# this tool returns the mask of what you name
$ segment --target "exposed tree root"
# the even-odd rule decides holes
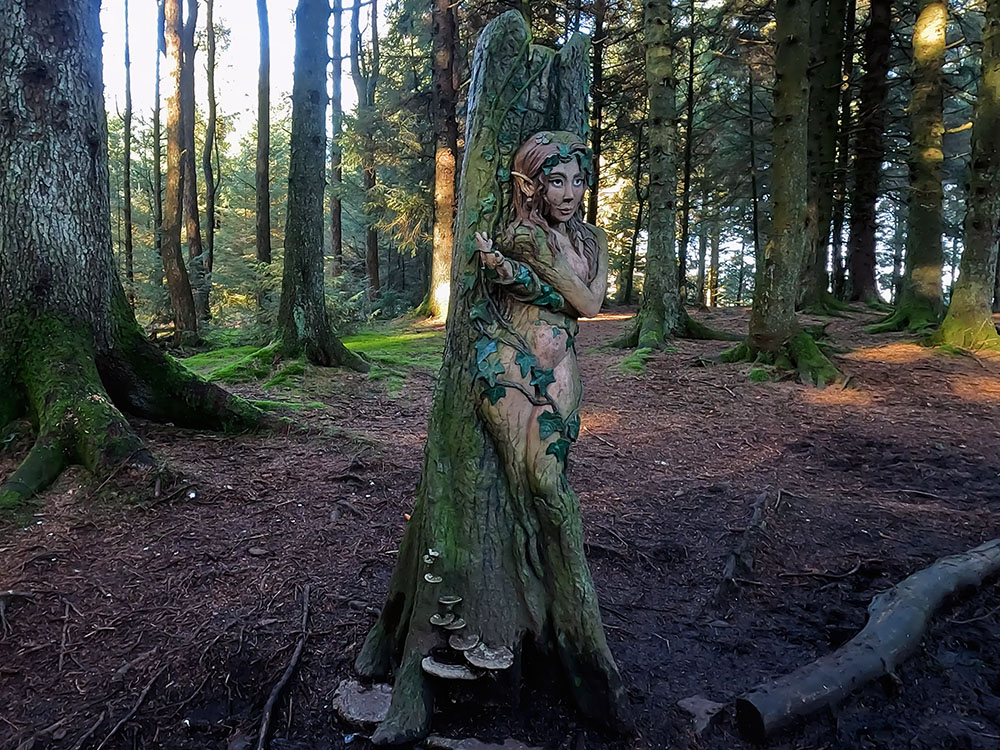
[[[664,318],[651,310],[644,311],[640,309],[626,333],[612,342],[611,346],[619,348],[646,348],[662,350],[671,338],[682,338],[696,340],[739,341],[743,338],[739,335],[713,328],[695,320],[683,308],[680,312],[678,326],[668,331]]]
[[[275,423],[256,408],[213,385],[204,382],[145,340],[128,311],[117,321],[114,345],[105,353],[96,352],[87,328],[56,318],[25,317],[12,321],[6,331],[17,365],[9,376],[15,392],[24,396],[15,407],[6,407],[7,415],[23,408],[30,416],[36,432],[35,444],[20,466],[0,487],[0,510],[13,510],[53,482],[68,464],[79,463],[96,475],[104,475],[128,465],[148,472],[156,463],[120,409],[151,419],[191,427],[240,431]],[[127,306],[123,293],[119,304]]]
[[[922,332],[939,324],[940,318],[936,311],[929,306],[920,305],[913,303],[898,306],[894,311],[881,321],[869,326],[865,329],[868,333],[875,334],[904,331]]]
[[[847,313],[853,312],[853,308],[847,303],[839,299],[828,291],[824,291],[818,299],[812,300],[803,305],[800,311],[804,314],[828,317],[836,317],[845,318],[850,317]]]
[[[768,492],[760,494],[753,502],[751,520],[727,558],[722,574],[722,578],[713,595],[713,603],[716,609],[721,610],[729,609],[738,590],[738,579],[745,579],[754,572],[754,550],[757,542],[766,531],[768,510],[777,510],[781,498],[780,491],[773,505],[768,503]]]
[[[918,646],[933,614],[949,596],[964,588],[980,586],[985,579],[1000,572],[1000,539],[995,539],[969,551],[942,558],[930,566],[910,576],[890,590],[876,596],[868,607],[868,622],[861,632],[843,647],[780,679],[760,685],[737,699],[737,723],[743,737],[759,742],[775,731],[826,706],[834,705],[858,688],[878,677],[889,674]]]
[[[776,353],[755,349],[748,340],[720,354],[720,361],[727,363],[748,362],[773,366],[781,370],[797,372],[800,382],[806,385],[813,385],[819,388],[842,379],[842,374],[820,349],[812,335],[802,330],[785,341]]]

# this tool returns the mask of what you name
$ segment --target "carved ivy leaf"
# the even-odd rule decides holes
[[[501,167],[497,172],[497,177],[503,182],[508,182],[511,176],[510,169],[506,167]]]
[[[531,369],[536,363],[536,356],[527,352],[518,352],[515,358],[515,362],[520,368],[521,377],[527,377]]]
[[[480,320],[486,323],[492,322],[491,316],[487,306],[487,302],[486,299],[482,299],[471,307],[469,313],[470,322],[474,322]]]
[[[492,162],[495,157],[495,150],[491,147],[486,147],[482,152],[482,158],[487,162]]]
[[[546,451],[546,454],[555,456],[564,466],[567,460],[570,446],[570,441],[564,438],[560,438],[560,439],[549,445]]]
[[[531,272],[527,266],[517,262],[517,272],[514,278],[514,283],[525,287],[529,286],[532,280],[532,276]]]
[[[552,412],[544,412],[539,415],[537,419],[539,426],[539,434],[541,439],[546,439],[556,432],[562,432],[565,427],[564,421],[559,415]]]
[[[473,210],[469,212],[468,219],[470,226],[474,226],[479,220],[479,210]]]
[[[563,297],[549,285],[543,285],[541,289],[541,293],[534,303],[540,306],[547,306],[553,308],[557,308],[563,306]]]
[[[495,194],[491,193],[481,201],[481,212],[485,214],[494,210],[497,200]]]
[[[505,372],[503,365],[497,360],[485,359],[478,363],[478,372],[479,376],[485,379],[490,386],[495,386],[497,377]]]
[[[532,376],[530,383],[538,388],[541,395],[547,396],[547,387],[551,384],[555,382],[555,377],[551,368],[540,368],[532,366],[531,371]]]
[[[570,155],[570,150],[569,145],[565,144],[559,144],[557,149],[560,159],[569,159]]]
[[[465,240],[466,259],[472,260],[476,255],[478,251],[478,245],[473,235],[469,234]]]
[[[566,349],[567,351],[572,348],[575,342],[575,337],[571,336],[568,336],[566,340]]]
[[[477,355],[477,364],[482,362],[486,357],[493,353],[497,352],[497,342],[495,340],[483,335],[475,344]]]
[[[489,401],[491,405],[496,405],[497,402],[506,395],[506,388],[501,385],[494,385],[484,390],[484,395]]]
[[[568,439],[572,441],[576,441],[579,435],[581,424],[581,422],[579,414],[575,414],[565,422],[565,434]]]
[[[477,276],[474,272],[464,273],[461,288],[463,292],[467,292],[472,289],[475,284]]]

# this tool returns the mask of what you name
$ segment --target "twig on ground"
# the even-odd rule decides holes
[[[305,644],[308,633],[307,628],[309,605],[310,585],[306,583],[303,593],[303,608],[301,621],[300,636],[294,651],[284,672],[279,680],[272,689],[263,711],[256,750],[265,750],[272,716],[275,706],[282,692],[289,681],[297,666]]]
[[[58,661],[58,671],[60,675],[63,670],[64,662],[66,653],[66,649],[70,611],[70,604],[64,601],[65,605],[63,619],[63,623]]]
[[[953,619],[949,618],[948,621],[952,623],[961,625],[968,624],[986,619],[1000,611],[1000,607],[996,607],[983,615],[967,619]]]
[[[114,736],[122,726],[136,714],[148,695],[157,679],[165,670],[167,666],[163,666],[156,672],[144,688],[136,702],[130,710],[112,729],[97,747],[97,750],[101,750]]]
[[[106,716],[106,712],[102,711],[93,725],[82,735],[77,740],[74,744],[71,750],[81,750],[85,744],[94,734],[103,722]]]
[[[611,448],[618,457],[624,457],[624,455],[615,444],[602,437],[585,426],[583,426],[582,431],[587,433]]]
[[[818,577],[836,579],[840,579],[848,577],[856,573],[860,570],[862,563],[860,559],[851,569],[843,573],[834,573],[827,571],[813,571],[791,572],[786,572],[778,573],[779,577]]]

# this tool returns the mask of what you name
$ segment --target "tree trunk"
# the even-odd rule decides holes
[[[375,94],[379,76],[380,60],[377,19],[378,15],[377,0],[372,0],[371,13],[371,57],[367,60],[363,59],[362,40],[360,28],[360,6],[356,3],[352,16],[351,49],[351,61],[352,75],[358,95],[358,128],[360,132],[363,181],[363,198],[365,209],[365,254],[369,297],[372,301],[379,296],[381,288],[379,273],[378,238],[374,217],[370,203],[376,183],[375,148],[374,134],[375,122]]]
[[[282,355],[292,357],[304,352],[309,362],[322,366],[344,365],[360,370],[368,370],[367,364],[343,346],[330,327],[326,309],[323,261],[323,242],[327,88],[326,83],[327,47],[330,7],[327,0],[299,0],[295,16],[295,42],[287,213],[282,291],[279,315]]]
[[[210,280],[206,272],[200,224],[194,128],[195,124],[195,89],[194,76],[196,48],[195,43],[198,9],[198,0],[186,0],[186,15],[182,28],[181,101],[182,144],[181,161],[183,177],[183,204],[184,226],[187,243],[189,270],[196,312],[201,321],[209,318],[209,298]]]
[[[852,121],[852,89],[850,82],[854,65],[854,40],[857,4],[856,0],[847,0],[847,17],[845,25],[845,46],[843,58],[840,104],[840,131],[837,149],[837,165],[834,173],[831,263],[833,274],[832,286],[834,297],[840,301],[846,298],[846,279],[843,252],[843,235],[845,216],[845,206],[847,195],[847,173],[850,162],[850,152]]]
[[[696,293],[695,304],[699,307],[704,307],[706,304],[706,266],[708,243],[708,238],[707,233],[708,229],[706,217],[704,215],[704,203],[703,206],[703,214],[699,222],[698,233],[699,246],[697,272]]]
[[[379,745],[412,741],[428,732],[435,692],[427,669],[448,653],[462,663],[461,654],[446,647],[449,632],[433,624],[460,614],[464,632],[501,653],[514,652],[513,664],[507,664],[507,686],[517,685],[521,665],[541,654],[560,670],[580,708],[590,717],[612,724],[620,722],[625,693],[604,637],[597,600],[584,554],[578,501],[561,472],[555,482],[532,486],[511,467],[524,465],[512,456],[517,449],[488,419],[490,398],[519,398],[521,393],[496,393],[479,377],[485,357],[476,349],[497,318],[481,274],[474,232],[492,233],[504,224],[511,194],[509,169],[515,148],[543,128],[583,133],[586,125],[586,42],[578,35],[558,52],[528,44],[528,31],[521,14],[513,10],[490,22],[480,37],[473,65],[453,260],[450,309],[445,354],[430,416],[422,477],[384,606],[356,661],[356,669],[366,678],[383,679],[394,670],[395,682],[388,716],[371,738]]]
[[[810,66],[812,73],[810,77],[807,158],[809,166],[808,205],[811,221],[799,299],[800,307],[825,314],[834,302],[829,293],[829,278],[827,270],[829,240],[833,210],[834,176],[838,130],[839,85],[843,67],[846,10],[848,0],[820,0],[812,4],[811,30],[813,57]]]
[[[861,80],[856,144],[855,171],[849,223],[848,258],[851,300],[870,302],[878,300],[875,251],[877,224],[876,203],[880,189],[884,152],[883,137],[886,115],[892,0],[871,0],[868,27],[863,45],[865,71]]]
[[[342,162],[343,147],[341,142],[343,123],[342,83],[343,77],[342,70],[343,0],[332,0],[332,60],[331,83],[332,94],[331,109],[331,150],[330,212],[331,248],[335,274],[343,273],[342,186],[343,175]]]
[[[163,284],[164,264],[162,254],[163,222],[163,190],[161,169],[162,155],[161,129],[160,58],[165,53],[164,28],[164,0],[157,0],[157,30],[154,91],[154,105],[152,131],[153,149],[153,219],[154,225],[153,236],[155,264],[150,276],[155,287],[159,287]]]
[[[909,109],[911,118],[910,175],[905,272],[902,285],[902,293],[895,312],[884,321],[869,328],[872,333],[907,329],[915,331],[937,324],[943,308],[942,283],[943,261],[942,233],[943,97],[942,81],[948,12],[946,0],[921,0],[913,35],[913,79]]]
[[[181,337],[190,339],[197,336],[198,321],[190,281],[181,248],[181,230],[183,214],[183,189],[181,155],[184,150],[181,105],[182,33],[181,0],[165,0],[164,7],[165,20],[164,33],[170,91],[167,100],[167,133],[166,180],[163,212],[162,252],[165,273],[177,330]]]
[[[762,258],[758,260],[748,341],[725,355],[728,361],[751,359],[796,369],[803,381],[821,385],[837,377],[837,371],[819,350],[810,336],[799,329],[795,314],[802,263],[808,250],[814,218],[807,206],[809,171],[807,155],[809,86],[808,81],[810,9],[808,5],[791,0],[779,0],[776,6],[776,70],[781,71],[776,80],[773,105],[772,216],[771,230]]]
[[[1000,0],[987,0],[981,59],[981,76],[975,108],[971,161],[966,189],[967,207],[964,228],[964,244],[958,281],[954,284],[947,314],[935,338],[936,342],[971,349],[1000,348],[1000,337],[993,322],[991,305],[997,270],[997,240],[1000,235]]]
[[[456,28],[454,10],[450,0],[435,0],[433,11],[434,62],[432,71],[434,120],[436,145],[434,203],[433,246],[431,282],[428,298],[428,311],[432,317],[443,319],[447,317],[450,292],[450,273],[455,200],[456,167],[458,148],[456,109],[457,93],[454,86],[454,64],[456,41]]]
[[[687,253],[690,236],[690,211],[691,183],[693,167],[694,115],[695,106],[694,93],[696,36],[695,31],[695,0],[691,0],[689,9],[690,15],[690,36],[688,48],[688,72],[686,86],[685,134],[681,192],[682,203],[680,220],[680,241],[677,248],[678,280],[678,290],[682,306],[686,299],[687,269]],[[703,304],[703,289],[699,294],[699,304]]]
[[[270,130],[269,77],[270,65],[268,12],[266,0],[257,0],[257,9],[259,29],[259,62],[257,128],[255,183],[256,194],[255,233],[256,259],[260,264],[270,264],[272,260],[269,177],[270,171]],[[263,304],[265,295],[261,294],[258,302]]]
[[[708,298],[710,307],[719,307],[719,271],[720,249],[720,228],[717,216],[712,224],[712,229],[710,259],[708,282]]]
[[[0,212],[5,217],[0,227],[0,374],[0,423],[28,412],[37,428],[37,441],[20,467],[0,487],[0,509],[13,509],[49,484],[68,463],[75,462],[104,475],[127,467],[149,470],[154,462],[120,409],[141,416],[188,426],[245,429],[260,423],[258,410],[199,379],[143,338],[115,273],[110,231],[108,170],[98,1],[58,0],[29,4],[0,1],[0,71],[0,95],[9,117],[0,132]],[[178,15],[167,3],[168,31]]]
[[[647,134],[649,145],[648,231],[645,276],[640,307],[631,331],[621,343],[627,346],[662,348],[666,338],[672,337],[681,329],[685,318],[681,301],[675,252],[676,165],[675,150],[675,97],[676,81],[673,68],[672,9],[670,2],[663,0],[652,0],[644,4],[644,26],[646,53],[646,79],[649,105]]]
[[[596,225],[599,197],[603,132],[604,86],[603,76],[604,68],[604,52],[607,36],[605,25],[608,4],[607,0],[595,0],[593,4],[594,26],[592,41],[592,70],[591,93],[592,105],[591,128],[591,141],[593,153],[593,171],[592,184],[588,196],[586,222]],[[579,6],[576,18],[579,19]]]
[[[217,185],[212,160],[215,143],[217,112],[215,90],[216,45],[214,22],[214,0],[206,0],[207,61],[206,65],[208,108],[208,118],[206,124],[206,132],[202,157],[202,166],[205,179],[206,222],[204,268],[209,286],[214,263],[214,242],[216,222]]]
[[[748,77],[747,82],[749,147],[751,186],[751,225],[755,261],[759,263],[763,258],[760,236],[759,207],[760,195],[758,181],[755,128],[755,105],[756,99],[754,92],[752,70],[748,70]]]
[[[125,236],[125,260],[126,296],[130,306],[135,307],[135,285],[133,235],[131,175],[131,138],[132,120],[131,69],[129,35],[129,9],[128,0],[124,0],[125,28],[124,64],[125,70],[125,107],[123,129],[124,152],[123,173]]]
[[[643,128],[641,124],[635,142],[635,155],[634,190],[636,195],[637,209],[631,237],[627,263],[624,275],[624,281],[620,285],[621,289],[617,302],[626,305],[631,304],[634,290],[634,275],[638,242],[643,227],[645,199],[648,191],[642,189],[642,176],[644,171],[643,160]]]

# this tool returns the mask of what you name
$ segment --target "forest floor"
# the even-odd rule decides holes
[[[860,310],[829,325],[832,341],[850,350],[834,357],[850,382],[817,391],[792,381],[751,382],[747,365],[703,365],[699,358],[720,353],[723,343],[684,341],[642,363],[601,347],[624,329],[626,315],[608,314],[582,324],[578,344],[586,389],[581,438],[571,454],[570,480],[581,498],[591,563],[612,650],[628,687],[637,734],[624,738],[603,737],[549,690],[528,690],[517,708],[439,706],[435,733],[495,741],[512,736],[532,746],[573,750],[664,748],[742,749],[730,708],[735,695],[831,651],[862,627],[871,597],[938,558],[1000,536],[1000,358],[949,355],[920,347],[907,338],[863,334],[873,316]],[[26,522],[0,525],[0,588],[34,593],[6,599],[0,643],[0,748],[95,748],[120,724],[104,748],[236,748],[254,745],[262,705],[288,663],[299,635],[305,584],[310,587],[307,643],[286,697],[275,712],[273,749],[367,748],[328,708],[382,602],[420,470],[441,329],[417,328],[371,344],[369,353],[383,356],[375,377],[312,368],[276,387],[234,386],[241,395],[297,404],[288,414],[306,428],[285,434],[224,436],[138,423],[156,453],[184,472],[191,485],[117,502],[78,469],[65,473]],[[775,750],[835,748],[1000,748],[1000,585],[996,580],[945,606],[893,685],[875,684],[765,743]],[[714,601],[726,559],[741,538],[760,494],[769,496],[766,529],[755,549],[755,565],[722,603]],[[696,694],[728,705],[720,719],[699,736],[677,701]],[[695,313],[701,321],[736,332],[746,331],[747,309]],[[9,471],[28,446],[22,439],[0,452],[0,476]]]

